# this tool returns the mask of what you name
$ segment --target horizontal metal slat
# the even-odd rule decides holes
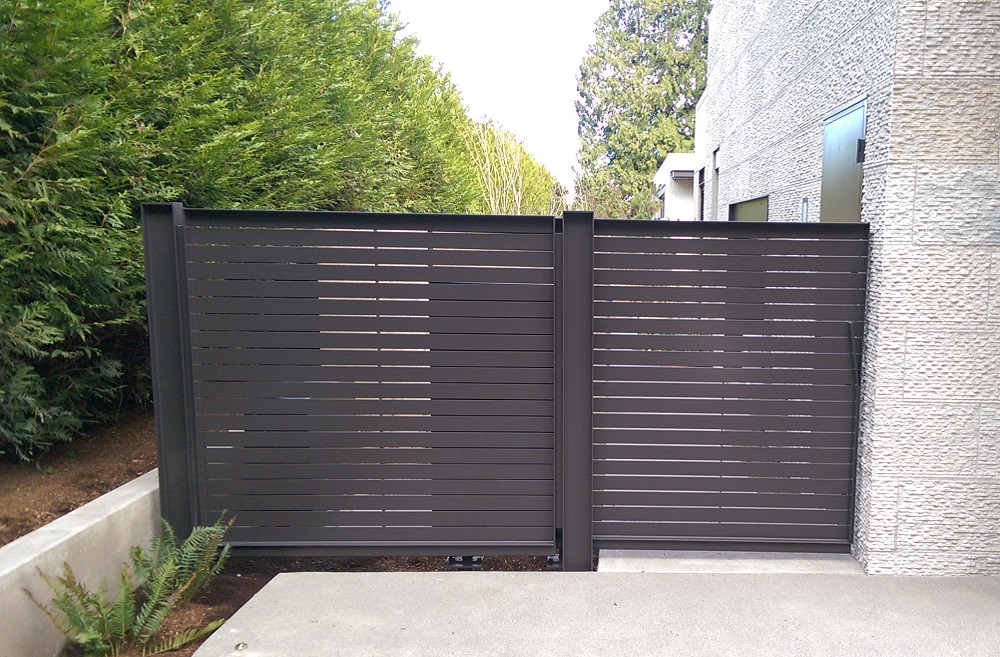
[[[730,253],[715,255],[708,254],[660,253],[610,253],[597,251],[594,257],[594,267],[605,269],[652,270],[688,270],[742,272],[829,272],[833,273],[862,272],[867,271],[867,257],[860,256],[763,255],[739,255]]]
[[[553,230],[553,217],[530,216],[394,213],[349,212],[331,211],[220,209],[184,208],[185,218],[189,227],[254,229],[261,228],[276,228],[335,229],[369,231],[375,228],[381,231],[440,231],[470,233],[535,233],[550,237]]]
[[[743,288],[831,288],[864,289],[866,278],[865,273],[845,273],[755,272],[729,272],[686,270],[650,270],[594,269],[594,285],[670,285],[693,286],[727,286]],[[333,278],[330,276],[321,276],[318,278]]]
[[[390,399],[358,400],[292,399],[195,399],[195,411],[203,416],[246,414],[257,415],[272,414],[309,414],[321,416],[343,415],[348,416],[366,416],[371,414],[394,415],[415,414],[419,415],[494,416],[551,416],[554,412],[554,402],[550,400],[482,400]]]
[[[378,300],[300,299],[211,298],[194,297],[189,300],[190,311],[195,314],[216,314],[223,313],[277,315],[378,315],[422,317],[446,317],[553,318],[553,304],[546,302],[444,301],[401,301],[388,299]]]
[[[728,335],[834,337],[847,338],[847,322],[842,320],[816,321],[790,320],[677,319],[671,318],[610,317],[595,317],[594,322],[594,331],[598,333],[652,333],[682,335]]]
[[[617,350],[612,349],[595,349],[593,357],[596,365],[642,366],[661,366],[663,370],[670,367],[681,368],[706,367],[733,368],[793,368],[803,370],[829,370],[838,369],[854,371],[854,359],[850,353],[819,354],[813,353],[688,351]]]
[[[851,480],[845,479],[735,477],[635,476],[611,474],[594,476],[595,498],[599,491],[620,491],[737,492],[741,491],[763,493],[806,493],[828,495],[841,495],[849,493],[851,489]]]
[[[475,283],[430,283],[424,282],[394,283],[376,283],[363,281],[341,282],[319,280],[297,281],[242,280],[189,280],[188,285],[188,294],[193,297],[310,298],[426,300],[485,301],[552,301],[554,297],[554,285]]]
[[[188,245],[184,251],[188,262],[285,264],[331,264],[470,266],[539,267],[550,268],[554,265],[552,252],[532,251],[455,250],[438,248],[424,249],[406,249],[389,246],[380,248],[343,248],[302,246],[258,246]]]
[[[203,446],[270,447],[318,447],[358,448],[367,447],[501,448],[551,449],[555,445],[553,432],[515,432],[493,431],[441,432],[404,431],[375,433],[320,431],[297,432],[291,431],[222,431],[199,431],[199,438]]]
[[[552,351],[554,347],[554,335],[474,334],[424,334],[304,332],[282,332],[278,331],[262,332],[222,331],[196,332],[191,333],[191,343],[193,347],[244,348],[333,349],[393,349],[471,351]]]
[[[197,427],[202,430],[241,430],[330,431],[389,431],[393,430],[416,431],[476,431],[486,424],[500,431],[515,432],[549,432],[554,430],[552,417],[480,416],[351,416],[237,415],[233,416],[201,416],[197,418]]]
[[[235,464],[206,462],[203,467],[208,479],[227,479],[237,477],[263,479],[315,479],[320,478],[369,480],[373,479],[426,480],[481,480],[485,479],[502,480],[551,480],[554,475],[554,466],[547,464],[385,464],[378,465],[360,464],[324,464],[302,463]],[[372,485],[372,491],[380,490],[377,485]]]
[[[632,491],[596,491],[594,498],[595,509],[602,506],[623,506],[634,505],[650,507],[706,507],[753,508],[797,508],[822,509],[847,512],[851,507],[849,494],[831,494],[767,493],[751,491],[722,492]]]
[[[593,339],[594,349],[618,349],[641,350],[656,349],[676,351],[684,350],[699,351],[782,352],[817,353],[851,353],[850,342],[846,336],[842,337],[735,336],[653,334],[620,334],[595,333]]]
[[[598,522],[634,522],[653,523],[657,522],[678,523],[706,523],[710,522],[824,525],[847,526],[851,520],[848,510],[764,508],[690,507],[608,507],[596,506],[594,510],[594,520]]]
[[[594,239],[594,253],[687,254],[728,255],[756,255],[842,257],[863,257],[868,255],[868,242],[864,239],[821,239],[739,238],[713,237],[697,239],[682,235],[664,237],[660,236],[609,236],[597,234]]]
[[[416,544],[441,544],[442,548],[450,544],[480,544],[487,543],[520,544],[550,542],[554,539],[554,529],[544,527],[403,527],[312,527],[308,528],[292,527],[244,527],[237,525],[228,530],[226,537],[227,543],[296,542],[305,544],[320,543],[327,545],[348,544],[352,545],[383,544],[395,545]]]
[[[551,251],[553,242],[551,233],[536,234],[512,232],[460,232],[463,228],[457,225],[453,231],[432,231],[413,228],[406,230],[374,230],[370,221],[366,230],[338,229],[334,226],[317,225],[290,229],[259,227],[233,228],[185,227],[186,244],[215,244],[239,246],[269,245],[278,246],[338,246],[361,247],[460,248],[502,250],[528,250]],[[477,227],[473,223],[468,223],[469,230]]]
[[[752,320],[778,320],[789,319],[843,321],[862,321],[863,310],[860,306],[844,305],[774,304],[748,303],[620,302],[594,301],[594,317],[683,318]]]
[[[414,316],[408,317],[380,316],[280,315],[229,314],[200,314],[191,316],[191,330],[196,331],[290,331],[294,332],[325,331],[349,332],[353,331],[416,332],[451,334],[481,334],[485,333],[519,335],[553,335],[554,321],[550,318],[521,318],[443,317]]]
[[[616,219],[597,219],[594,223],[595,235],[606,236],[630,236],[654,240],[662,240],[666,238],[678,238],[683,239],[700,238],[699,241],[721,238],[750,241],[759,240],[787,239],[809,241],[819,240],[828,241],[850,240],[866,241],[869,234],[869,225],[861,223],[852,223],[757,222],[747,223],[704,221],[640,221]]]
[[[821,288],[747,288],[735,286],[713,287],[707,286],[651,285],[599,285],[594,287],[594,300],[599,301],[691,302],[810,304],[835,305],[864,305],[864,291],[859,289]]]
[[[554,488],[553,481],[544,479],[415,479],[392,480],[336,479],[331,478],[315,479],[263,479],[231,478],[215,480],[207,478],[204,482],[205,493],[209,496],[222,495],[311,494],[320,495],[531,495],[552,496]]]
[[[554,277],[553,269],[547,268],[470,267],[390,266],[342,265],[334,263],[312,265],[308,264],[207,263],[188,262],[187,267],[188,278],[197,279],[263,280],[282,280],[381,281],[392,282],[415,281],[437,283],[462,283],[471,282],[504,284],[515,283],[552,284]]]
[[[328,349],[197,348],[192,350],[194,364],[200,366],[243,366],[247,367],[280,365],[297,366],[326,366],[317,376],[306,380],[332,382],[339,381],[346,382],[392,380],[398,373],[391,371],[397,367],[410,366],[423,367],[425,371],[435,367],[464,366],[469,369],[503,367],[512,368],[551,368],[554,359],[551,351],[450,351],[423,349]],[[354,366],[378,369],[373,377],[357,378],[351,368],[339,366]],[[426,377],[416,377],[416,381],[428,381]],[[248,372],[241,376],[252,377]]]
[[[631,428],[648,429],[665,428],[688,429],[717,429],[838,432],[851,432],[854,420],[850,416],[838,417],[809,416],[799,417],[748,415],[642,414],[610,413],[594,412],[594,428]]]
[[[555,514],[551,511],[478,510],[474,511],[343,511],[321,510],[296,510],[270,511],[246,510],[235,514],[236,521],[241,525],[258,526],[327,527],[395,527],[405,532],[410,527],[553,527]]]
[[[465,447],[461,448],[399,447],[291,447],[282,445],[264,447],[208,448],[203,451],[206,462],[261,464],[271,463],[358,464],[501,464],[507,465],[526,464],[552,464],[554,460],[554,448],[538,449]]]
[[[668,398],[677,399],[704,398],[794,400],[818,400],[854,402],[855,392],[852,386],[842,385],[838,386],[793,384],[755,383],[717,383],[629,382],[611,382],[597,381],[594,385],[594,397]]]
[[[732,414],[762,416],[796,416],[853,417],[854,405],[853,401],[833,401],[754,399],[695,399],[691,398],[680,400],[636,398],[598,397],[593,402],[594,412],[599,414],[628,413],[650,414],[671,413],[695,414],[699,413],[716,414]]]
[[[720,461],[684,461],[598,459],[594,460],[594,475],[670,475],[711,477],[718,476],[813,478],[828,479],[849,479],[852,473],[852,465],[848,463],[787,463]]]
[[[449,366],[419,367],[387,367],[369,366],[347,367],[256,365],[201,365],[196,360],[193,370],[195,381],[303,381],[388,382],[475,383],[554,383],[554,373],[552,367],[456,367]]]
[[[730,430],[668,429],[648,429],[644,428],[624,429],[600,428],[594,430],[594,444],[681,445],[710,445],[757,447],[799,447],[849,449],[853,446],[851,431],[825,432],[807,430],[787,431],[769,429],[747,430],[738,427]]]
[[[737,383],[769,383],[849,386],[854,384],[855,376],[854,370],[847,367],[847,363],[842,363],[840,369],[791,369],[761,365],[753,367],[742,367],[737,364],[733,367],[717,366],[667,366],[614,363],[622,352],[598,352],[594,354],[596,363],[594,370],[595,385],[602,386],[607,382],[705,382],[726,384]],[[644,357],[636,355],[631,360],[640,361]]]
[[[789,462],[802,463],[852,464],[853,451],[847,446],[836,448],[805,446],[795,447],[712,445],[668,444],[620,444],[595,442],[593,449],[594,460],[621,459],[640,459],[654,461],[668,460],[673,461],[728,461],[746,463],[760,462],[773,463]]]
[[[555,508],[553,496],[498,495],[276,495],[217,495],[208,498],[209,512],[217,516],[226,511],[239,515],[241,511],[280,511],[325,509],[338,510],[419,510],[442,511],[551,511]]]
[[[539,400],[552,400],[554,396],[554,387],[548,384],[497,384],[489,383],[467,384],[417,383],[361,383],[355,384],[343,383],[276,381],[272,382],[195,382],[194,391],[197,398],[254,399],[288,397],[305,397],[317,399],[346,399],[396,397],[412,398],[499,400],[510,399]]]
[[[805,542],[809,540],[850,540],[848,527],[844,525],[744,523],[656,523],[600,521],[594,523],[594,536],[605,538],[611,537],[622,538],[655,537],[670,541],[672,537],[684,537],[725,538],[731,540],[738,540],[742,538],[783,540],[794,539]]]

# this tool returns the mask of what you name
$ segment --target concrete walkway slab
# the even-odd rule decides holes
[[[860,564],[849,554],[812,554],[753,552],[620,550],[600,550],[598,572],[698,573],[737,574],[797,574],[863,575],[864,571]]]
[[[738,575],[631,573],[471,573],[298,573],[278,575],[195,653],[195,657],[373,657],[377,656],[600,657],[636,656],[717,657],[835,656],[840,657],[994,657],[1000,653],[1000,577],[922,578],[780,574]]]

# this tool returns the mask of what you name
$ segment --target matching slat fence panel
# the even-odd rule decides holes
[[[206,521],[226,510],[237,519],[227,538],[235,545],[341,548],[355,552],[419,549],[428,554],[470,553],[456,550],[492,548],[546,554],[554,552],[554,267],[552,219],[310,213],[191,211],[184,231],[198,463],[203,479],[199,512]]]
[[[810,549],[845,549],[850,545],[859,364],[867,269],[867,226],[697,224],[599,221],[596,226],[594,308],[594,534],[596,546],[675,545],[792,545]]]
[[[235,545],[288,554],[552,554],[557,548],[557,507],[592,510],[572,533],[586,568],[591,547],[692,546],[846,550],[851,542],[860,370],[868,248],[867,225],[796,225],[575,220],[572,262],[587,264],[572,296],[586,315],[565,305],[565,242],[551,218],[198,210],[175,205],[144,207],[148,258],[157,405],[172,409],[162,425],[166,508],[173,519],[212,522],[224,510],[237,520],[227,539]],[[573,444],[594,437],[569,486],[566,436],[557,444],[556,428],[576,411]],[[574,387],[588,403],[557,398],[558,364],[566,371],[583,362],[594,379],[572,375]],[[577,360],[567,364],[567,316],[587,339]],[[592,462],[593,504],[577,490]],[[166,280],[173,261],[180,279]]]

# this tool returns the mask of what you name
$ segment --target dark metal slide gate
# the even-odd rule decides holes
[[[261,554],[550,554],[561,550],[566,568],[589,569],[592,546],[781,545],[803,549],[847,549],[850,543],[859,359],[865,285],[867,226],[773,225],[597,221],[585,212],[555,218],[199,210],[154,203],[143,208],[163,514],[179,529],[214,520],[224,509],[237,520],[227,540]]]
[[[594,539],[598,546],[670,548],[698,543],[702,547],[749,548],[757,544],[803,550],[846,549],[852,538],[852,503],[861,341],[867,269],[867,233],[861,225],[833,228],[827,225],[694,223],[598,221],[594,247]]]

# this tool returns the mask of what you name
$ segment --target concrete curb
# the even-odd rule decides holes
[[[69,564],[80,581],[95,588],[104,581],[112,588],[132,545],[146,545],[158,531],[160,518],[158,474],[153,470],[50,523],[0,548],[0,650],[0,657],[56,656],[65,644],[65,637],[24,591],[29,591],[37,600],[47,602],[52,594],[39,576],[37,570],[54,575],[61,573],[64,561]]]

